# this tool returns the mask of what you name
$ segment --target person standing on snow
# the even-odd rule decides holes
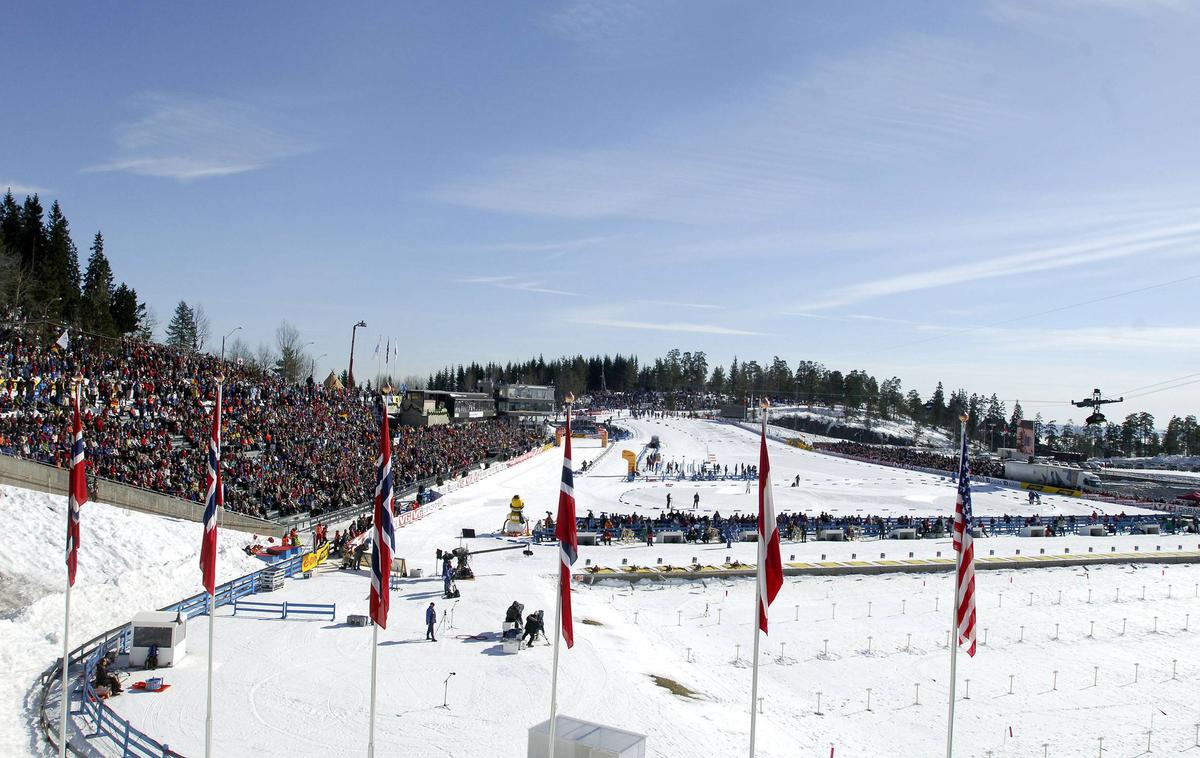
[[[436,612],[434,602],[431,601],[426,611],[425,618],[427,626],[426,640],[437,642],[434,632],[434,629],[436,621]]]

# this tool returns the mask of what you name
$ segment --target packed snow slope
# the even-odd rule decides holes
[[[6,673],[0,680],[0,754],[8,757],[42,751],[35,747],[33,703],[29,700],[36,677],[61,655],[64,607],[66,498],[0,485],[0,520],[11,534],[0,553],[0,669]],[[153,610],[202,590],[198,559],[202,525],[125,510],[97,502],[83,505],[77,577],[72,594],[71,647],[126,621],[137,611]],[[240,551],[247,536],[227,531],[221,538],[217,580],[222,582],[262,568],[264,564]]]
[[[1200,650],[1195,623],[1200,567],[1136,566],[979,573],[980,648],[974,660],[960,655],[957,756],[1030,756],[1048,742],[1050,756],[1094,755],[1100,736],[1109,755],[1132,755],[1144,748],[1151,712],[1156,751],[1171,752],[1191,745]],[[771,634],[763,640],[759,753],[762,757],[835,756],[936,755],[943,749],[947,689],[950,575],[790,577],[772,609]],[[575,647],[561,655],[559,712],[646,733],[651,756],[728,756],[746,751],[755,591],[752,579],[668,583],[575,583]],[[529,726],[548,718],[552,648],[542,644],[507,657],[496,639],[508,603],[519,600],[527,613],[544,608],[553,634],[558,551],[554,545],[534,545],[532,558],[517,550],[476,556],[476,580],[460,582],[461,600],[443,601],[439,578],[405,579],[393,596],[388,629],[380,631],[378,745],[385,754],[463,758],[523,755]],[[348,613],[367,613],[368,575],[329,567],[310,580],[289,581],[284,589],[255,599],[337,603],[337,621],[233,617],[227,607],[216,617],[216,755],[302,756],[356,753],[366,749],[371,630],[342,623]],[[949,512],[955,491],[942,479],[817,455],[772,443],[777,509]],[[556,510],[562,452],[556,449],[449,495],[431,515],[397,531],[398,557],[436,574],[435,549],[458,547],[462,527],[485,533],[500,528],[512,495],[521,494],[533,519]],[[665,482],[638,487],[624,481],[619,450],[659,434],[666,454],[700,461],[713,453],[722,464],[757,462],[757,439],[746,431],[705,421],[629,422],[638,434],[574,482],[580,512],[662,508]],[[202,753],[207,618],[191,621],[188,657],[165,675],[172,688],[162,695],[124,695],[111,702],[117,710],[188,756]],[[580,562],[680,563],[754,559],[754,544],[581,547]],[[1040,545],[1175,549],[1184,537],[1119,537],[1040,540],[981,539],[979,549],[1007,553]],[[704,509],[750,510],[755,500],[742,483],[674,484],[674,503],[688,509],[697,490]],[[915,543],[784,544],[785,558],[814,559],[822,552],[885,551],[950,552],[947,539]],[[1020,495],[981,487],[978,508],[1019,513]],[[1047,497],[1042,512],[1099,509],[1104,505]],[[432,601],[439,616],[438,642],[424,641],[423,612]],[[600,456],[597,441],[575,441],[576,464]],[[480,550],[510,543],[482,536],[460,543]]]

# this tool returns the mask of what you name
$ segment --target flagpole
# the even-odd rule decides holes
[[[370,697],[369,738],[367,756],[373,758],[374,754],[375,740],[376,694],[377,670],[378,630],[378,624],[372,621],[372,651]]]
[[[391,384],[380,387],[380,452],[377,461],[377,478],[374,501],[374,513],[372,527],[372,540],[370,610],[372,633],[372,642],[368,745],[367,756],[373,758],[375,749],[375,737],[377,689],[378,633],[380,626],[386,627],[390,596],[390,581],[392,558],[395,549],[394,528],[392,522],[393,506],[391,441],[388,423],[388,400],[392,391]]]
[[[549,741],[548,758],[554,758],[555,751],[557,704],[557,687],[559,656],[561,637],[561,629],[557,628],[561,623],[562,599],[560,579],[560,588],[557,593],[556,611],[556,631],[553,657],[552,680],[551,709],[549,732]],[[559,572],[563,571],[560,558]]]
[[[68,675],[69,653],[69,627],[71,592],[71,585],[68,580],[65,595],[65,615],[63,641],[62,671],[61,675],[62,683],[62,693],[59,754],[60,758],[65,758],[67,751],[67,723],[69,711],[70,689]]]
[[[962,550],[955,550],[955,568],[953,585],[954,589],[954,602],[950,603],[952,620],[950,636],[951,647],[950,670],[950,680],[947,733],[946,758],[953,758],[953,736],[956,689],[956,661],[959,644],[957,629],[958,625],[958,596],[962,554]],[[966,422],[967,416],[964,412],[960,417],[960,432],[963,448],[965,448]],[[961,478],[962,474],[962,453],[960,448],[960,458],[958,470],[960,479],[958,485],[962,486]],[[964,529],[970,529],[970,524],[964,524]],[[951,530],[953,536],[953,526]]]
[[[69,670],[69,630],[72,584],[69,567],[68,566],[65,596],[63,644],[63,651],[61,673],[62,688],[59,751],[60,758],[65,758],[67,751],[67,724],[69,716],[70,691]],[[72,523],[71,500],[73,493],[71,489],[71,479],[69,475],[68,484],[67,513],[68,532],[70,532]],[[73,378],[75,407],[78,409],[81,377],[77,376]],[[74,453],[74,409],[72,409],[71,419],[72,429],[71,435],[72,457]]]
[[[213,653],[215,634],[215,591],[208,597],[208,644],[207,667],[207,689],[205,735],[205,757],[211,758],[212,750],[214,657]],[[216,407],[216,428],[217,442],[216,471],[214,471],[214,486],[217,490],[216,498],[220,500],[219,491],[222,486],[220,474],[220,427],[222,411],[222,392],[223,376],[218,375],[217,380]],[[217,504],[217,518],[220,516],[221,504]],[[212,559],[215,568],[216,555],[214,551]]]
[[[750,757],[754,758],[756,751],[757,692],[758,686],[760,640],[761,633],[760,609],[765,573],[765,546],[764,535],[760,533],[757,540],[758,552],[758,563],[756,575],[756,599],[755,603],[753,659],[752,675],[750,740]],[[767,422],[767,413],[765,400],[761,414],[762,433],[765,437]],[[764,474],[760,470],[759,477]]]
[[[557,710],[557,686],[560,648],[562,633],[562,581],[561,574],[565,569],[560,548],[560,554],[558,562],[559,577],[557,584],[556,599],[555,638],[553,656],[551,701],[547,758],[555,758],[555,749]],[[565,397],[567,408],[566,415],[567,431],[569,435],[570,422],[574,397],[572,393],[567,393]],[[569,438],[565,444],[570,445]]]

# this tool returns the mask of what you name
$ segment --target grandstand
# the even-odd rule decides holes
[[[372,490],[372,442],[377,417],[372,394],[361,389],[338,390],[311,383],[306,386],[289,385],[270,375],[208,355],[135,340],[72,339],[69,349],[44,344],[16,331],[4,335],[9,348],[0,358],[0,453],[61,467],[67,463],[65,436],[68,394],[73,377],[82,375],[82,401],[87,451],[93,476],[191,501],[200,501],[204,486],[204,443],[218,375],[224,374],[224,474],[227,509],[269,519],[334,511],[368,502]],[[517,456],[543,441],[544,430],[487,420],[430,428],[396,428],[394,478],[399,489],[448,479],[489,460]]]

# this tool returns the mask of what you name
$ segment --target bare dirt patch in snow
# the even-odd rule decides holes
[[[670,678],[652,674],[650,676],[656,685],[668,690],[673,694],[684,698],[693,699],[701,699],[700,694]]]

